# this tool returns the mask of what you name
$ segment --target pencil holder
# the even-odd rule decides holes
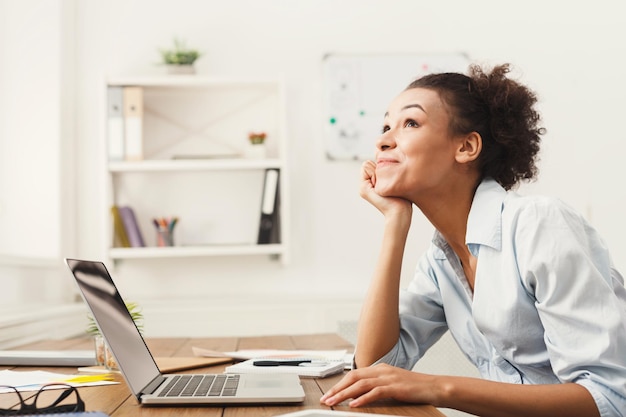
[[[169,247],[174,246],[174,237],[173,239],[174,228],[178,221],[178,217],[170,217],[166,218],[154,218],[153,223],[156,229],[157,242],[156,243],[158,247]]]
[[[173,231],[170,230],[166,228],[160,228],[158,229],[157,230],[157,246],[162,247],[169,247],[174,246]]]

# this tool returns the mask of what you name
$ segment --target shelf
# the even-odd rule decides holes
[[[120,248],[112,248],[108,251],[111,259],[134,259],[157,258],[199,257],[204,256],[250,255],[282,255],[284,252],[284,246],[280,244],[269,244],[261,245],[252,244],[248,245],[225,245],[191,246],[165,247]]]
[[[246,88],[255,87],[259,87],[276,88],[278,84],[277,80],[265,79],[242,79],[230,77],[217,77],[194,75],[147,75],[143,76],[130,76],[112,77],[107,80],[107,84],[111,86],[124,86],[128,85],[148,87],[165,87],[170,88],[191,87],[195,88],[200,87],[216,87],[225,88],[242,87]]]
[[[266,256],[285,265],[289,257],[289,197],[284,92],[282,81],[277,79],[222,77],[195,75],[136,75],[108,77],[106,81],[106,107],[102,113],[107,129],[102,130],[102,149],[105,156],[113,155],[113,159],[101,158],[105,207],[101,215],[105,239],[101,247],[105,257],[115,261],[135,259],[176,261],[176,258],[230,256],[235,264],[247,256]],[[152,228],[148,218],[165,213],[174,213],[193,229],[181,229],[177,242],[189,242],[190,246],[160,247],[111,247],[112,242],[117,242],[111,222],[110,206],[127,206],[135,208],[139,222],[143,228]],[[127,131],[119,132],[120,105],[109,107],[127,87],[138,87],[142,90],[141,141],[143,160],[122,160],[129,155],[122,152],[109,153],[109,139],[125,138]],[[273,240],[281,243],[257,245],[256,235],[258,231],[259,207],[264,188],[263,175],[267,169],[280,170],[280,196],[276,226],[281,235]],[[257,157],[247,150],[249,131],[261,131],[269,134],[265,152]],[[122,140],[122,145],[114,149],[124,148],[129,144]],[[244,244],[219,243],[221,242],[249,242]]]
[[[281,169],[284,161],[277,159],[254,159],[234,158],[232,159],[201,159],[179,160],[148,160],[132,162],[109,162],[108,166],[109,172],[138,172],[161,171],[200,171],[204,170],[208,171],[213,170],[252,170],[274,168]]]

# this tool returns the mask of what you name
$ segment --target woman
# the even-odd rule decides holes
[[[350,406],[356,407],[384,398],[456,409],[482,416],[626,416],[626,292],[622,276],[614,268],[607,249],[595,230],[578,214],[557,199],[520,196],[510,190],[521,181],[534,179],[541,135],[540,118],[534,108],[536,97],[528,88],[507,77],[509,65],[501,65],[488,72],[472,65],[469,76],[453,73],[427,75],[415,81],[391,103],[377,147],[376,162],[366,161],[362,168],[361,196],[381,211],[385,218],[382,248],[361,314],[354,369],[320,399],[329,407],[351,398]],[[484,379],[428,375],[412,372],[413,365],[448,329],[464,353],[476,365]],[[407,289],[399,292],[402,259],[414,204],[437,229],[431,245],[419,263],[413,280]]]

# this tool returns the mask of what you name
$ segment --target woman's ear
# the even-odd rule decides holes
[[[457,162],[462,163],[469,163],[475,161],[478,157],[482,149],[482,138],[478,132],[472,132],[466,135],[465,135],[460,138],[459,146],[455,157]]]

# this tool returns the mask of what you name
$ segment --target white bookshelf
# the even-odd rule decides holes
[[[285,250],[285,246],[281,244],[267,244],[263,245],[226,245],[204,246],[184,246],[160,248],[161,247],[125,248],[112,248],[109,253],[111,258],[116,259],[151,258],[167,258],[184,257],[207,256],[269,255],[283,255]]]
[[[105,107],[102,140],[105,204],[102,216],[105,230],[104,254],[106,259],[119,260],[222,256],[239,257],[265,255],[284,263],[288,261],[289,207],[284,91],[281,80],[235,79],[173,75],[169,76],[119,76],[108,79],[104,84]],[[107,89],[111,86],[141,86],[143,93],[143,160],[110,160],[107,151]],[[280,205],[280,242],[268,244],[257,244],[264,173],[268,169],[279,169]],[[113,247],[113,222],[110,210],[113,205],[133,207],[146,245],[142,247]],[[156,247],[156,233],[152,225],[152,217],[177,216],[180,220],[175,229],[175,247]],[[268,134],[266,141],[267,156],[263,158],[246,158],[247,134],[252,131],[262,131]]]
[[[199,160],[162,160],[118,162],[109,162],[108,166],[108,170],[113,173],[136,172],[180,171],[241,170],[257,170],[275,168],[283,170],[284,166],[283,161],[279,159],[262,159],[256,160],[239,158],[241,159],[221,159]]]

